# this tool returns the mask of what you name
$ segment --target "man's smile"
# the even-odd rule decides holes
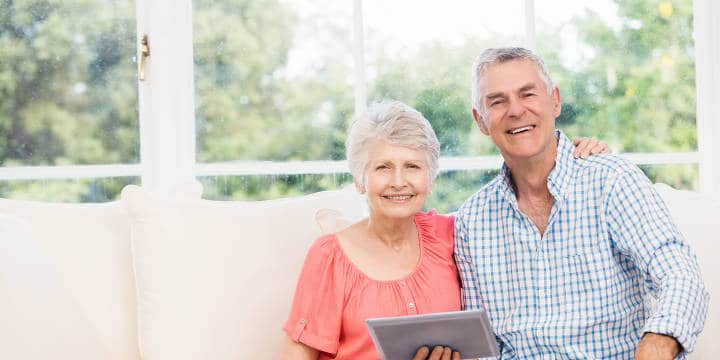
[[[527,125],[525,126],[511,129],[506,131],[507,134],[511,135],[515,135],[529,131],[530,131],[536,127],[536,125]]]

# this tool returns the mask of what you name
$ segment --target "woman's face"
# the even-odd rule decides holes
[[[383,140],[378,140],[370,148],[367,165],[364,175],[364,187],[358,189],[367,195],[370,213],[373,217],[402,218],[412,217],[415,213],[421,210],[432,187],[426,151],[395,145]]]

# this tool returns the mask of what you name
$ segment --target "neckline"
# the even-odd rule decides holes
[[[421,211],[413,215],[413,221],[416,227],[418,234],[418,238],[419,254],[417,262],[414,268],[408,274],[396,279],[384,280],[380,280],[369,276],[352,261],[340,244],[338,240],[337,233],[332,233],[332,238],[342,257],[349,265],[353,270],[369,281],[380,284],[390,285],[406,281],[414,277],[421,267],[424,262],[425,246],[425,242],[424,240],[426,236],[424,227],[420,226],[417,220],[422,213]]]

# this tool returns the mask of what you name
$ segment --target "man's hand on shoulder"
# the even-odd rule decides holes
[[[638,346],[635,357],[636,360],[674,360],[681,350],[681,346],[676,339],[670,336],[654,333],[645,333],[639,343]]]

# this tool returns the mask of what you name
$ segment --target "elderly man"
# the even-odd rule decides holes
[[[474,67],[473,96],[473,116],[482,133],[492,138],[505,160],[501,173],[460,207],[455,222],[455,254],[463,284],[463,302],[466,309],[487,308],[504,359],[673,359],[691,351],[706,319],[708,298],[694,254],[673,223],[666,207],[648,179],[636,166],[612,155],[599,155],[584,159],[573,158],[572,144],[562,132],[555,129],[555,120],[561,112],[560,91],[554,85],[542,60],[530,51],[520,48],[502,48],[483,51]]]

